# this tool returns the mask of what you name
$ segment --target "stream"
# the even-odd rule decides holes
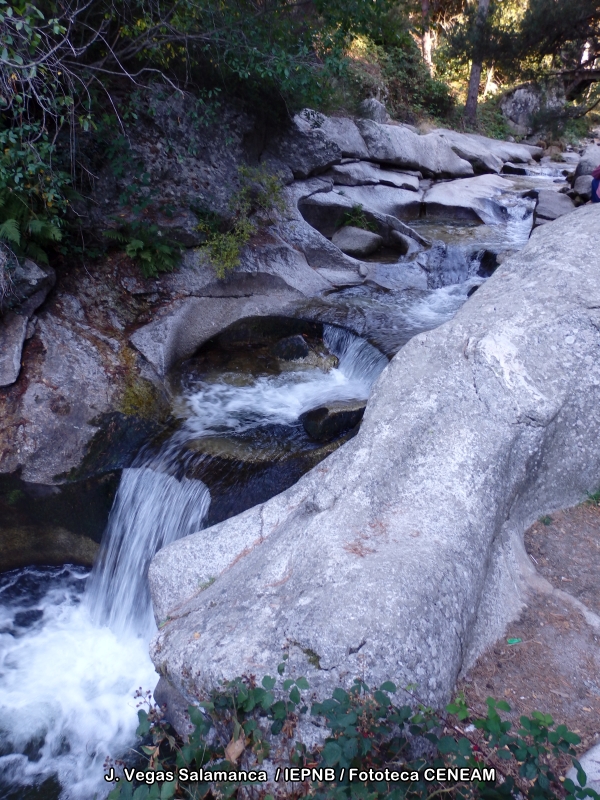
[[[549,168],[549,173],[515,177],[506,224],[490,226],[452,221],[420,220],[414,226],[434,243],[437,260],[430,290],[385,290],[367,284],[335,291],[319,302],[336,324],[322,324],[318,309],[304,335],[311,354],[307,358],[285,362],[273,356],[272,341],[258,340],[240,348],[226,342],[209,343],[195,358],[179,366],[170,379],[176,425],[166,440],[145,445],[131,468],[124,469],[94,570],[73,566],[24,568],[0,574],[0,794],[6,800],[88,800],[105,797],[110,788],[103,780],[105,757],[122,757],[134,745],[137,722],[135,691],[154,688],[157,676],[148,655],[148,641],[156,629],[145,577],[153,553],[170,542],[227,518],[288,488],[305,472],[357,431],[346,431],[333,442],[313,442],[299,420],[304,412],[333,401],[367,400],[372,386],[394,353],[414,335],[449,321],[486,276],[485,255],[520,249],[531,233],[533,203],[517,195],[526,189],[558,180]],[[343,321],[356,332],[361,318],[364,331],[361,337],[343,328]]]

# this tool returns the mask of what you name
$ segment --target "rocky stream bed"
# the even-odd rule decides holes
[[[130,746],[136,725],[133,692],[156,683],[177,727],[186,730],[181,708],[223,677],[269,669],[284,649],[318,694],[351,678],[359,667],[370,683],[391,678],[417,684],[426,702],[443,702],[463,672],[517,614],[523,599],[513,551],[527,523],[596,489],[599,455],[592,443],[600,423],[595,406],[598,278],[584,269],[598,242],[597,208],[574,209],[585,197],[566,181],[582,164],[575,152],[556,164],[540,148],[440,130],[424,134],[390,122],[319,117],[317,126],[299,114],[289,131],[266,142],[260,158],[285,178],[285,210],[250,242],[238,270],[218,281],[183,213],[171,225],[191,238],[180,270],[157,281],[140,278],[125,259],[109,258],[94,274],[75,264],[59,279],[26,261],[13,307],[4,312],[0,334],[0,570],[0,783],[7,798],[88,798],[103,790],[102,762]],[[242,146],[244,121],[226,159],[213,158],[218,180]]]

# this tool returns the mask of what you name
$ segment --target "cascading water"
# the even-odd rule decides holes
[[[298,431],[301,412],[334,400],[367,398],[373,383],[388,361],[377,349],[342,329],[325,325],[323,335],[325,346],[340,359],[337,367],[326,371],[315,367],[258,375],[243,384],[224,375],[192,382],[174,404],[181,426],[159,450],[146,449],[132,468],[124,470],[96,566],[91,574],[78,567],[28,568],[0,575],[0,791],[4,800],[90,800],[104,797],[109,789],[102,778],[104,757],[123,755],[132,744],[137,723],[134,694],[137,687],[151,688],[157,679],[146,648],[154,626],[146,585],[147,566],[156,549],[203,526],[212,503],[206,484],[189,476],[195,460],[211,459],[190,447],[197,440],[236,438],[246,443],[249,437],[282,449],[281,431]],[[532,225],[531,202],[515,194],[508,206],[506,225],[478,226],[423,221],[422,234],[445,243],[437,272],[440,281],[430,281],[428,290],[381,291],[367,285],[339,291],[331,302],[340,308],[340,319],[356,321],[356,329],[369,329],[372,340],[385,352],[393,355],[411,336],[450,320],[478,282],[479,253],[517,249],[526,241]],[[528,189],[529,178],[514,178],[516,190]],[[283,487],[267,485],[265,499]],[[237,511],[225,508],[221,518]]]
[[[132,468],[124,470],[106,530],[99,559],[90,576],[83,567],[29,568],[0,576],[0,790],[5,798],[23,798],[23,786],[35,786],[28,796],[41,800],[89,800],[105,796],[109,789],[103,780],[104,757],[122,754],[134,743],[137,718],[133,696],[138,687],[151,688],[157,680],[147,652],[148,640],[155,629],[146,582],[148,564],[159,547],[201,528],[211,501],[205,484],[181,475],[186,443],[201,436],[249,432],[271,422],[293,426],[302,412],[330,400],[367,398],[372,384],[387,363],[387,359],[365,341],[341,329],[325,326],[323,343],[340,359],[337,367],[326,372],[318,368],[288,371],[276,376],[259,377],[245,386],[235,386],[222,380],[195,385],[178,402],[183,424],[157,452],[144,451]]]

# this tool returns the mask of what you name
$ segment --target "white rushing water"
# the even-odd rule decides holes
[[[294,424],[303,412],[335,400],[367,399],[373,383],[388,363],[387,358],[364,340],[340,328],[325,325],[323,337],[325,345],[339,360],[338,367],[325,371],[319,368],[286,372],[279,375],[258,378],[246,386],[233,385],[222,380],[210,383],[201,383],[185,397],[184,410],[186,421],[182,436],[190,438],[211,434],[243,432],[258,425],[271,424]]]
[[[152,689],[157,677],[148,655],[148,641],[155,628],[145,576],[153,554],[164,545],[201,528],[211,500],[203,482],[176,477],[177,455],[187,440],[207,433],[241,431],[270,422],[294,423],[301,412],[333,399],[367,398],[373,382],[388,363],[386,358],[366,342],[345,331],[327,326],[323,337],[328,348],[339,357],[339,366],[327,372],[317,369],[293,371],[238,387],[221,382],[197,386],[185,399],[186,418],[182,427],[156,454],[135,467],[124,470],[106,530],[100,556],[90,576],[84,568],[29,568],[0,576],[0,754],[0,788],[40,784],[50,776],[57,776],[63,800],[87,800],[104,797],[110,788],[103,780],[103,763],[106,755],[119,756],[135,743],[137,717],[134,695],[137,688]],[[48,795],[41,788],[35,798],[56,797],[56,787]]]

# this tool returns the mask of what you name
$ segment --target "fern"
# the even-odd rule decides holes
[[[122,246],[127,256],[137,262],[144,277],[156,277],[159,273],[172,271],[178,265],[182,248],[180,244],[163,236],[162,231],[155,225],[145,225],[140,222],[136,221],[129,224],[123,225],[118,229],[111,229],[104,231],[104,236]]]
[[[19,222],[13,218],[8,218],[0,226],[0,238],[13,245],[20,246],[21,242],[21,236]]]

